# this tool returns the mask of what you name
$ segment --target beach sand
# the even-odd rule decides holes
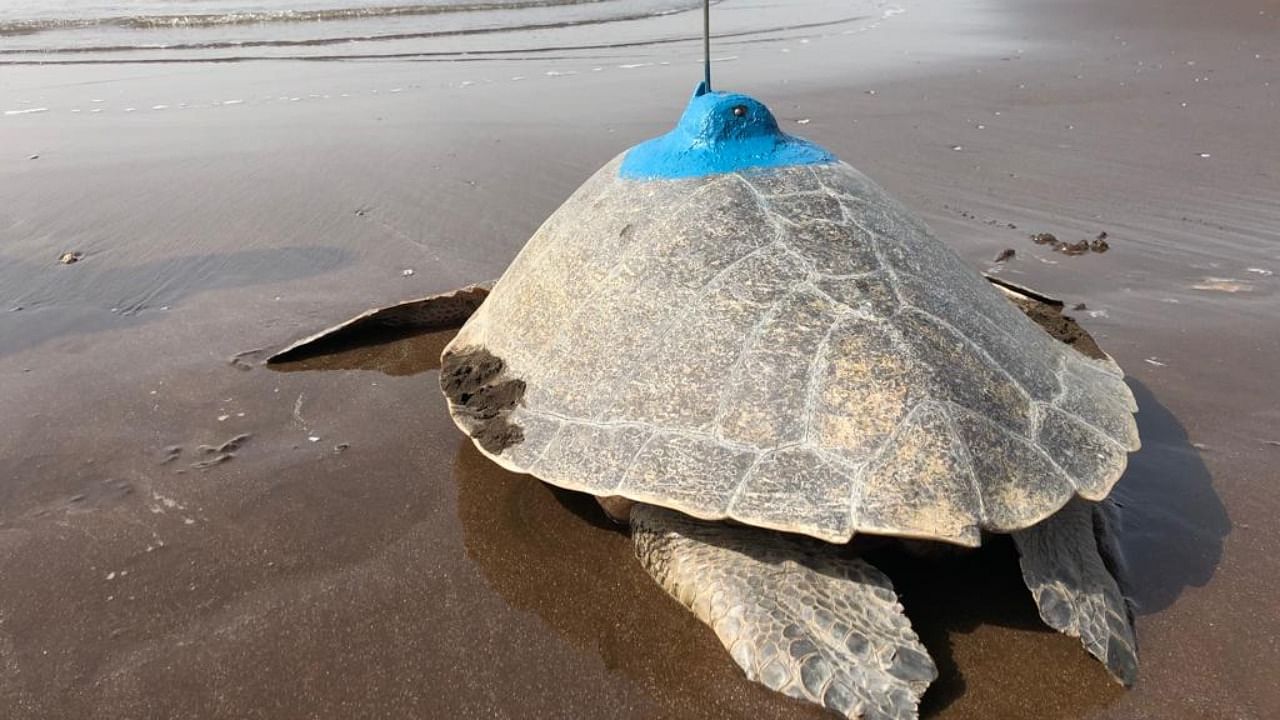
[[[669,127],[700,74],[696,43],[595,52],[536,53],[470,62],[391,61],[9,66],[0,75],[1,108],[48,107],[49,111],[0,117],[0,717],[12,718],[583,717],[637,718],[826,717],[745,680],[710,632],[657,587],[632,558],[630,542],[583,498],[495,468],[452,425],[436,385],[435,360],[447,333],[275,370],[260,365],[265,354],[368,308],[496,277],[543,219],[610,156]],[[752,93],[770,105],[785,129],[818,141],[886,186],[980,270],[1006,247],[1017,250],[999,274],[1088,308],[1073,312],[1130,374],[1144,443],[1117,489],[1143,663],[1138,686],[1125,692],[1077,644],[1041,626],[1006,542],[954,561],[884,563],[943,675],[924,699],[928,718],[1268,718],[1280,715],[1279,525],[1280,393],[1275,382],[1280,316],[1280,145],[1274,137],[1280,86],[1276,4],[1265,1],[920,0],[863,32],[796,32],[770,43],[717,43],[716,86]],[[1039,231],[1070,241],[1107,232],[1110,251],[1070,257],[1029,241]]]

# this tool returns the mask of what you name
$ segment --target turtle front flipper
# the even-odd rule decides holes
[[[746,527],[699,521],[669,510],[638,504],[631,512],[631,528],[637,557],[658,583],[712,629],[749,678],[782,693],[822,705],[846,717],[885,720],[916,718],[918,701],[937,674],[936,667],[912,629],[887,576],[863,560],[848,556],[846,548]]]
[[[494,281],[469,285],[433,295],[368,310],[337,325],[292,343],[266,359],[267,364],[295,361],[349,347],[386,342],[397,334],[456,329],[461,327],[482,303],[493,286]]]
[[[1137,646],[1131,611],[1108,562],[1109,524],[1104,516],[1107,503],[1093,503],[1077,498],[1068,503],[1062,510],[1038,524],[1012,534],[1019,551],[1023,576],[1035,599],[1042,619],[1050,626],[1072,637],[1079,637],[1086,650],[1105,664],[1112,676],[1126,687],[1132,685],[1137,675]]]

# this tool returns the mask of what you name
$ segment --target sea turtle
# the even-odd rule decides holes
[[[817,145],[782,133],[765,105],[745,96],[698,87],[674,131],[625,152],[604,166],[545,221],[492,289],[474,288],[405,304],[374,317],[437,327],[467,320],[441,356],[440,384],[455,422],[495,463],[560,487],[595,494],[612,517],[630,525],[637,557],[658,583],[711,627],[748,678],[852,718],[910,718],[937,670],[904,614],[888,578],[846,545],[858,533],[977,547],[986,533],[1011,533],[1040,615],[1050,626],[1076,637],[1126,686],[1135,680],[1137,656],[1130,611],[1112,572],[1104,501],[1139,443],[1135,402],[1116,363],[1083,340],[1074,347],[1056,340],[1009,299],[1038,306],[1027,294],[995,287],[936,239],[926,226],[862,174]]]

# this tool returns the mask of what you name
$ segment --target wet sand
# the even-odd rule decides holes
[[[697,76],[696,47],[629,48],[641,68],[592,50],[473,62],[241,63],[232,65],[8,67],[0,78],[0,97],[30,99],[50,112],[0,118],[0,662],[0,716],[20,718],[71,717],[825,717],[745,681],[714,637],[651,582],[631,556],[630,543],[583,499],[501,471],[476,453],[448,420],[431,361],[446,338],[436,334],[275,372],[258,364],[270,351],[367,308],[495,277],[545,216],[610,156],[670,124]],[[1128,3],[917,2],[867,33],[797,33],[771,43],[723,43],[717,84],[754,93],[770,104],[785,127],[820,142],[885,185],[982,270],[1007,246],[1017,250],[1000,275],[1060,297],[1131,375],[1144,444],[1117,490],[1143,662],[1138,687],[1124,692],[1071,640],[1041,628],[1007,543],[946,563],[880,558],[944,675],[925,698],[926,716],[941,718],[1269,718],[1280,713],[1273,669],[1280,665],[1280,527],[1275,465],[1280,458],[1280,394],[1272,378],[1280,342],[1280,274],[1280,256],[1280,145],[1273,137],[1280,86],[1276,7],[1263,2],[1146,0]],[[1110,251],[1070,258],[1028,239],[1044,231],[1070,242],[1108,231]],[[56,112],[101,97],[116,112]],[[183,111],[121,112],[184,102]],[[78,264],[56,263],[67,250],[85,253]]]

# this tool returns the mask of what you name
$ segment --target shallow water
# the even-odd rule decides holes
[[[352,0],[282,0],[247,2],[232,0],[156,0],[140,3],[106,2],[88,5],[55,0],[27,1],[0,9],[0,63],[61,62],[135,62],[226,61],[265,58],[351,59],[377,57],[499,57],[512,54],[596,50],[690,41],[697,37],[696,11],[703,4],[697,0],[441,0],[413,3],[383,3]],[[781,6],[756,0],[732,0],[717,12],[715,33],[718,38],[776,39],[797,25],[795,18],[803,16],[805,28],[846,26],[880,17],[890,6],[883,0],[855,0],[839,3],[803,0]],[[681,17],[677,22],[651,22],[669,17]],[[529,31],[537,31],[538,37],[530,43]]]

